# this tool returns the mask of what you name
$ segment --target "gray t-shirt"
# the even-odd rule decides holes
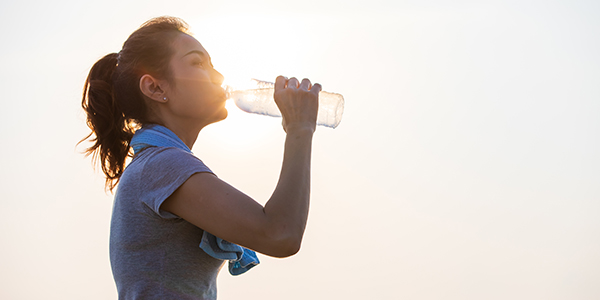
[[[116,193],[111,223],[110,240],[110,257],[113,274],[120,299],[216,299],[216,277],[224,262],[210,256],[199,248],[203,230],[176,216],[160,209],[161,204],[192,175],[199,172],[212,172],[203,162],[192,154],[177,148],[151,147],[138,154],[126,168],[120,180]]]

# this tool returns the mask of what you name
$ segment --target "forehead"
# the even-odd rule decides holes
[[[173,48],[175,52],[175,57],[181,57],[187,54],[192,51],[196,51],[201,53],[208,57],[208,53],[200,43],[193,37],[184,33],[180,33],[175,39],[173,43]]]

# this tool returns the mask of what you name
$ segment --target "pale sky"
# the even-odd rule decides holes
[[[301,252],[289,259],[275,259],[261,255],[261,265],[236,278],[223,271],[218,279],[219,299],[451,299],[600,299],[600,289],[600,54],[600,2],[594,1],[303,1],[31,1],[0,2],[0,82],[2,90],[0,117],[0,193],[0,299],[117,299],[108,258],[109,225],[113,196],[104,192],[102,174],[94,169],[75,144],[88,133],[80,105],[83,83],[92,63],[109,52],[118,52],[128,35],[149,18],[167,14],[183,18],[212,57],[214,66],[231,82],[251,78],[273,80],[278,75],[305,77],[322,84],[325,90],[343,94],[346,100],[345,116],[337,129],[318,128],[314,141],[311,213]],[[230,118],[203,130],[193,150],[218,176],[264,204],[276,184],[281,161],[284,135],[279,119],[246,114],[229,105]]]

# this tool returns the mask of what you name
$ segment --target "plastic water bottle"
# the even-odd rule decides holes
[[[277,117],[281,117],[281,113],[274,100],[274,84],[270,82],[253,79],[254,85],[257,87],[249,89],[235,90],[228,86],[226,88],[230,99],[233,99],[238,108],[246,112]],[[340,124],[344,108],[344,98],[340,94],[321,91],[319,94],[319,106],[317,118],[317,125],[335,128]]]

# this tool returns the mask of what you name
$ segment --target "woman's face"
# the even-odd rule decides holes
[[[168,86],[166,93],[170,103],[170,108],[177,117],[193,120],[197,122],[201,122],[205,125],[225,119],[227,116],[227,111],[225,107],[226,95],[221,86],[223,82],[224,77],[213,68],[210,57],[207,52],[199,42],[193,37],[182,32],[175,40],[172,46],[174,51],[170,64],[173,80]]]

